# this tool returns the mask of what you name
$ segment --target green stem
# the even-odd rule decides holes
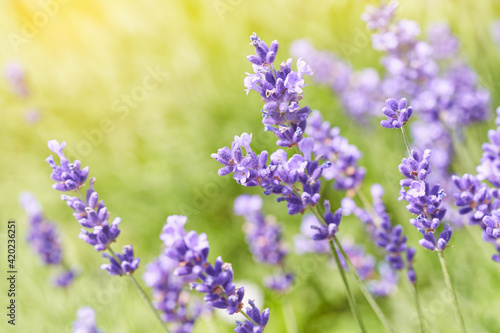
[[[254,324],[254,325],[259,326],[256,322],[255,324],[255,321],[254,321],[243,311],[238,312],[243,315],[247,320]]]
[[[357,305],[348,284],[344,269],[341,264],[338,255],[333,242],[331,239],[330,243],[330,247],[332,252],[332,256],[334,257],[344,284],[346,291],[349,305],[354,316],[362,332],[366,332],[361,319]]]
[[[412,155],[411,150],[409,142],[408,137],[404,128],[402,125],[401,130],[403,136],[407,151],[410,158]]]
[[[446,265],[445,259],[442,251],[438,251],[438,254],[443,273],[448,290],[453,302],[453,307],[458,324],[460,328],[460,332],[465,333],[466,329],[463,317],[461,313],[457,297],[454,289],[452,285],[451,281]]]
[[[291,302],[286,302],[285,300],[284,305],[282,302],[282,306],[283,314],[285,318],[285,324],[287,332],[288,333],[298,333],[298,330],[294,311],[293,306]]]
[[[425,332],[424,327],[423,314],[420,302],[419,294],[418,289],[416,283],[414,285],[412,282],[412,284],[414,288],[414,294],[417,311],[419,320],[420,332],[423,333]]]
[[[338,247],[340,251],[344,257],[347,264],[351,273],[354,277],[357,283],[368,302],[387,331],[392,333],[394,332],[390,323],[383,313],[382,311],[370,293],[357,273],[355,268],[344,250],[341,245],[337,237],[334,235],[334,241]]]
[[[165,322],[162,320],[160,315],[156,309],[148,296],[143,289],[138,283],[132,274],[130,274],[126,276],[128,276],[132,282],[134,286],[144,300],[148,305],[155,315],[163,328],[165,332],[170,333],[167,327]],[[121,262],[112,249],[108,244],[108,250],[118,263],[120,263]]]

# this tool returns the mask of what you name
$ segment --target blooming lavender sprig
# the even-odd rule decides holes
[[[185,285],[190,282],[194,281],[198,278],[194,275],[180,276],[174,275],[174,270],[178,267],[178,262],[171,259],[162,253],[157,259],[147,265],[143,278],[146,284],[153,289],[153,299],[155,308],[159,310],[162,314],[162,319],[166,322],[172,323],[171,329],[173,333],[188,333],[192,330],[195,320],[200,316],[204,309],[203,307],[196,304],[189,305],[190,299],[189,295],[184,289]]]
[[[90,306],[85,306],[78,309],[77,314],[77,318],[73,325],[73,333],[99,333],[103,332],[96,327],[96,316],[95,312]]]
[[[264,188],[264,194],[268,195],[272,193],[280,195],[277,201],[286,201],[289,214],[293,215],[304,211],[307,207],[316,205],[320,198],[319,192],[321,184],[319,180],[324,169],[332,165],[328,162],[320,164],[316,161],[307,160],[304,156],[297,154],[288,159],[287,153],[282,148],[271,154],[269,166],[267,163],[269,155],[267,151],[263,151],[258,155],[252,151],[250,144],[252,138],[251,134],[243,133],[241,137],[235,136],[235,140],[232,144],[230,149],[226,147],[219,149],[217,153],[210,156],[225,166],[219,169],[219,176],[227,175],[232,173],[235,180],[242,185],[247,187],[258,186]],[[296,183],[302,185],[302,193],[298,192]],[[246,153],[244,157],[242,147]]]
[[[297,71],[291,71],[292,59],[286,61],[281,63],[278,70],[275,70],[273,65],[278,51],[279,45],[276,40],[271,43],[270,47],[254,33],[250,38],[252,44],[255,48],[256,55],[251,55],[246,58],[252,63],[255,74],[248,74],[244,81],[247,93],[251,90],[254,90],[262,96],[262,100],[267,103],[262,108],[263,122],[267,130],[273,131],[278,138],[277,145],[283,147],[291,147],[297,145],[300,141],[305,130],[307,117],[310,112],[310,108],[306,106],[301,108],[298,103],[303,98],[304,76],[313,74],[308,65],[301,58],[297,62]]]
[[[263,330],[267,324],[269,319],[270,313],[269,309],[266,309],[261,312],[260,311],[252,300],[248,300],[251,307],[246,307],[246,314],[253,320],[251,321],[248,320],[244,322],[237,321],[237,326],[234,331],[237,333],[258,333],[263,332]]]
[[[246,240],[248,244],[256,262],[266,263],[276,266],[282,270],[282,273],[264,278],[264,283],[267,287],[276,291],[283,292],[287,291],[291,286],[293,282],[293,274],[285,273],[284,263],[284,259],[287,254],[284,242],[282,240],[282,232],[281,228],[274,220],[272,216],[264,217],[262,210],[262,198],[259,196],[241,195],[234,200],[234,213],[244,217],[246,222],[243,228],[246,235]]]
[[[192,273],[198,278],[198,282],[190,282],[191,288],[205,294],[204,299],[207,304],[213,307],[221,309],[225,309],[227,313],[231,315],[240,312],[243,307],[242,299],[243,301],[245,291],[243,287],[237,289],[233,282],[233,272],[231,264],[223,262],[222,258],[218,257],[213,265],[207,261],[209,246],[207,239],[206,234],[202,234],[198,235],[194,230],[186,233],[184,226],[187,221],[186,216],[168,216],[166,224],[160,237],[164,242],[165,246],[165,255],[178,263],[173,273],[181,277]],[[246,327],[252,327],[253,332],[262,332],[267,324],[267,320],[269,316],[269,310],[267,309],[262,312],[267,314],[265,320],[255,315],[254,312],[259,310],[250,302],[252,306],[252,315],[248,314],[247,319],[242,325]],[[237,328],[241,326],[239,322]]]
[[[413,108],[410,106],[407,107],[407,100],[403,97],[399,102],[391,98],[386,100],[386,107],[383,108],[383,112],[386,116],[388,120],[382,120],[380,125],[386,128],[396,128],[398,129],[405,125],[410,118],[413,112]]]
[[[61,191],[75,191],[80,197],[74,196],[62,195],[61,199],[65,201],[69,207],[75,211],[74,216],[82,227],[83,227],[78,237],[93,246],[96,251],[102,251],[109,250],[111,253],[110,244],[114,242],[120,233],[117,225],[121,222],[121,218],[116,217],[110,225],[109,221],[110,215],[103,201],[99,199],[99,194],[94,190],[95,178],[89,179],[89,187],[84,198],[80,191],[85,184],[88,176],[89,171],[88,167],[81,169],[79,160],[70,163],[62,150],[66,145],[65,141],[60,144],[57,140],[49,140],[48,147],[60,158],[60,165],[56,164],[52,155],[45,159],[53,169],[51,178],[56,181],[52,188]],[[133,258],[133,253],[131,245],[125,249],[127,249],[124,254],[119,256],[120,263],[111,256],[106,256],[110,261],[110,265],[103,265],[101,269],[106,269],[112,275],[132,274],[137,267],[139,261]],[[85,229],[86,228],[92,229],[92,233]],[[122,262],[122,259],[127,261]]]
[[[53,279],[53,285],[60,287],[66,287],[70,285],[76,275],[75,270],[67,268],[63,261],[60,241],[56,229],[56,225],[46,220],[43,215],[41,205],[30,192],[25,192],[20,195],[20,202],[28,217],[30,226],[28,233],[27,240],[31,247],[40,257],[45,265],[60,266],[65,270]]]
[[[371,188],[371,193],[373,200],[373,212],[370,212],[357,206],[353,199],[347,197],[342,200],[342,206],[344,215],[348,215],[353,214],[364,223],[374,242],[379,247],[384,249],[386,262],[394,270],[401,270],[406,267],[409,270],[413,270],[412,264],[414,253],[414,249],[407,246],[407,238],[403,233],[403,229],[401,225],[392,226],[390,217],[382,200],[384,190],[382,186],[378,184],[374,184]],[[408,259],[407,251],[412,251],[413,255],[410,261],[405,262],[403,258],[405,254]],[[413,273],[409,280],[414,283],[416,279],[416,275]]]
[[[132,274],[138,267],[141,258],[134,258],[134,255],[132,245],[128,245],[123,247],[123,254],[116,254],[119,262],[112,256],[106,253],[103,253],[103,257],[110,259],[110,264],[105,264],[101,265],[101,268],[107,270],[110,275],[117,275],[122,276],[128,274]]]
[[[359,166],[358,161],[363,156],[356,146],[349,144],[348,140],[340,135],[340,129],[337,127],[331,127],[330,123],[322,119],[321,115],[318,111],[314,111],[309,120],[309,126],[306,133],[311,137],[305,139],[299,146],[305,157],[313,153],[315,159],[325,159],[331,164],[326,164],[327,167],[323,170],[322,175],[325,179],[329,180],[334,179],[334,188],[340,190],[347,190],[355,191],[360,185],[366,173],[365,169]]]

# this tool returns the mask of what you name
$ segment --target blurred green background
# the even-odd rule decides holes
[[[98,269],[105,259],[77,237],[80,228],[58,193],[51,188],[50,168],[44,160],[50,154],[46,143],[50,139],[64,140],[83,165],[90,165],[91,175],[97,178],[96,188],[113,216],[122,217],[121,232],[116,249],[131,243],[142,262],[136,275],[142,277],[145,264],[159,254],[162,244],[158,237],[167,215],[182,214],[189,216],[188,228],[207,233],[211,246],[210,260],[220,256],[232,263],[236,278],[260,285],[272,315],[266,332],[287,332],[284,305],[291,305],[295,313],[298,332],[348,332],[357,331],[339,276],[331,265],[308,256],[289,255],[289,264],[300,277],[291,293],[280,297],[263,289],[261,280],[271,269],[254,263],[241,231],[242,220],[232,214],[233,198],[242,193],[261,194],[259,188],[244,189],[229,178],[217,177],[218,164],[209,155],[243,132],[253,132],[256,149],[274,150],[274,135],[262,132],[260,99],[255,92],[246,97],[243,85],[244,73],[252,70],[245,57],[253,52],[248,37],[255,30],[264,41],[280,40],[278,62],[289,57],[289,45],[297,38],[308,38],[319,49],[327,49],[342,55],[342,45],[353,45],[361,32],[361,46],[349,59],[357,69],[368,66],[380,68],[379,55],[371,49],[360,16],[367,2],[350,0],[322,1],[277,0],[134,1],[18,0],[0,4],[0,68],[15,60],[25,68],[31,96],[24,100],[13,94],[5,79],[0,81],[0,170],[1,227],[0,284],[1,332],[67,332],[79,307],[87,304],[96,308],[98,325],[104,332],[157,332],[159,325],[128,282]],[[462,55],[478,71],[482,83],[491,91],[494,105],[498,104],[500,79],[498,46],[492,43],[488,28],[500,11],[500,1],[425,1],[403,1],[397,16],[417,20],[424,28],[436,21],[448,22],[462,44]],[[395,223],[403,223],[414,245],[419,235],[407,222],[410,216],[397,200],[397,165],[405,152],[401,141],[397,141],[392,131],[383,131],[378,125],[362,129],[345,117],[338,102],[329,89],[312,84],[306,88],[304,104],[318,110],[365,154],[360,163],[368,169],[366,186],[379,181],[386,189],[385,200]],[[446,255],[468,328],[473,332],[499,332],[500,290],[498,283],[500,267],[489,259],[493,249],[482,242],[478,228],[471,235],[464,230],[457,231]],[[59,224],[65,261],[80,268],[81,274],[67,290],[56,289],[48,283],[55,270],[42,266],[24,242],[28,222],[17,201],[22,190],[31,190],[43,204],[45,216]],[[456,326],[436,255],[418,248],[416,265],[429,332],[451,332]],[[18,325],[14,328],[6,324],[6,220],[18,220]],[[416,332],[413,296],[407,279],[401,279],[398,290],[391,298],[378,300],[399,332]],[[286,240],[292,248],[292,238],[299,230],[301,216],[287,216],[285,206],[266,196],[265,212],[276,215],[285,227]],[[486,130],[492,123],[475,125],[468,133],[466,145],[474,162],[481,157],[480,143],[486,139]],[[230,332],[235,327],[217,317],[198,320],[194,332]],[[374,250],[357,219],[344,219],[342,233]],[[356,288],[364,320],[370,332],[380,332],[382,327]],[[32,124],[25,122],[25,110],[37,107],[41,120]],[[156,87],[144,87],[144,78],[152,71],[158,73]],[[338,206],[342,194],[328,191],[334,207]],[[456,163],[456,172],[474,172]],[[44,6],[50,15],[42,15]],[[125,100],[134,93],[133,101]]]

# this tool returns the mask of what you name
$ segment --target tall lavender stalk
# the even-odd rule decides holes
[[[65,142],[60,143],[55,140],[49,140],[48,147],[60,158],[60,165],[56,164],[52,154],[46,160],[52,168],[51,178],[56,182],[52,187],[59,191],[74,193],[78,196],[61,195],[61,199],[65,201],[69,207],[75,211],[73,215],[82,227],[79,237],[100,252],[109,251],[101,255],[109,260],[109,264],[104,264],[100,267],[111,275],[128,276],[132,283],[159,321],[165,332],[169,331],[147,295],[132,275],[139,265],[139,258],[134,257],[132,245],[124,246],[122,254],[116,254],[111,246],[120,233],[118,226],[122,219],[116,217],[110,225],[109,220],[110,216],[103,200],[99,201],[99,196],[94,188],[95,178],[89,179],[89,187],[84,196],[80,190],[85,186],[89,172],[89,167],[81,168],[80,161],[69,162],[62,149],[66,146]]]
[[[236,137],[230,148],[224,147],[211,156],[224,166],[218,171],[221,176],[231,174],[239,184],[249,187],[260,186],[266,195],[274,194],[278,196],[278,202],[286,202],[289,214],[294,215],[309,209],[319,215],[316,207],[320,205],[321,178],[325,170],[331,168],[346,172],[346,186],[352,186],[363,177],[362,170],[351,166],[353,159],[347,158],[340,161],[348,164],[333,165],[328,159],[321,163],[322,157],[311,159],[311,154],[314,148],[315,140],[304,136],[310,111],[310,107],[300,107],[299,102],[303,99],[304,75],[312,75],[310,68],[301,58],[297,62],[297,71],[292,71],[292,59],[281,63],[278,70],[273,67],[278,49],[278,41],[273,41],[269,47],[255,33],[250,38],[257,54],[248,56],[248,60],[253,64],[254,74],[248,74],[244,82],[248,92],[253,90],[259,93],[265,103],[262,110],[263,120],[266,130],[274,133],[278,139],[277,146],[298,149],[298,153],[289,158],[286,150],[280,149],[270,155],[266,150],[257,154],[251,148],[251,134],[244,133]],[[322,207],[325,213],[318,220],[321,224],[313,226],[315,233],[312,239],[319,240],[327,239],[336,243],[349,266],[352,264],[335,237],[340,221],[341,212],[332,213],[329,203],[324,199]],[[356,279],[370,303],[388,331],[391,331],[390,326],[370,294],[359,278]],[[353,314],[357,316],[355,305],[351,302]],[[356,270],[350,268],[351,274],[357,276]],[[346,283],[346,292],[351,293]],[[333,257],[338,254],[333,252]],[[352,298],[352,294],[347,296]]]
[[[401,129],[409,156],[403,159],[398,169],[405,178],[400,181],[401,188],[399,200],[408,201],[407,210],[418,217],[409,220],[424,237],[418,242],[421,246],[438,254],[446,285],[453,301],[453,309],[461,332],[467,332],[456,294],[450,279],[443,253],[447,247],[452,235],[453,229],[449,224],[444,223],[444,227],[438,237],[436,231],[441,225],[447,211],[441,204],[446,194],[439,184],[431,184],[426,177],[431,173],[430,160],[432,153],[431,149],[426,149],[422,155],[411,149],[404,127],[413,113],[413,108],[407,105],[407,101],[403,98],[399,102],[391,98],[386,101],[383,111],[388,120],[381,120],[381,125],[386,128]]]

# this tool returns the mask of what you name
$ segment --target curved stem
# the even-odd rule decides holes
[[[170,333],[167,327],[165,322],[162,320],[160,315],[156,309],[155,308],[152,302],[148,296],[143,289],[136,280],[132,274],[128,274],[127,276],[129,277],[132,283],[141,296],[148,305],[153,312],[163,328],[165,332]],[[108,250],[118,263],[122,262],[118,259],[118,258],[115,253],[109,245],[108,246]]]
[[[460,332],[465,333],[466,329],[463,317],[461,313],[457,297],[450,278],[446,265],[445,259],[442,251],[439,251],[438,254],[443,273],[448,290],[453,302],[453,307],[458,324],[460,328]]]
[[[357,273],[354,266],[350,260],[346,253],[342,247],[336,236],[334,236],[334,241],[338,247],[340,251],[344,257],[347,264],[351,273],[354,277],[357,283],[368,302],[387,331],[393,333],[394,331],[390,323],[383,313],[382,311],[370,293]]]
[[[345,287],[350,308],[362,332],[366,332],[362,322],[360,314],[355,300],[349,287],[345,273],[344,269],[341,264],[337,251],[335,248],[333,240],[330,240],[329,242],[332,254],[335,259],[337,265]]]
[[[412,283],[412,284],[414,288],[414,294],[417,311],[419,320],[420,332],[423,333],[425,332],[424,328],[424,324],[422,308],[421,307],[419,295],[417,285]]]
[[[248,316],[244,311],[240,311],[239,313],[241,314],[249,321],[253,324],[257,326],[260,326],[256,323],[255,322],[255,321]]]
[[[410,157],[412,156],[411,151],[410,145],[409,142],[408,137],[404,128],[402,125],[401,130],[403,136],[407,151]]]

